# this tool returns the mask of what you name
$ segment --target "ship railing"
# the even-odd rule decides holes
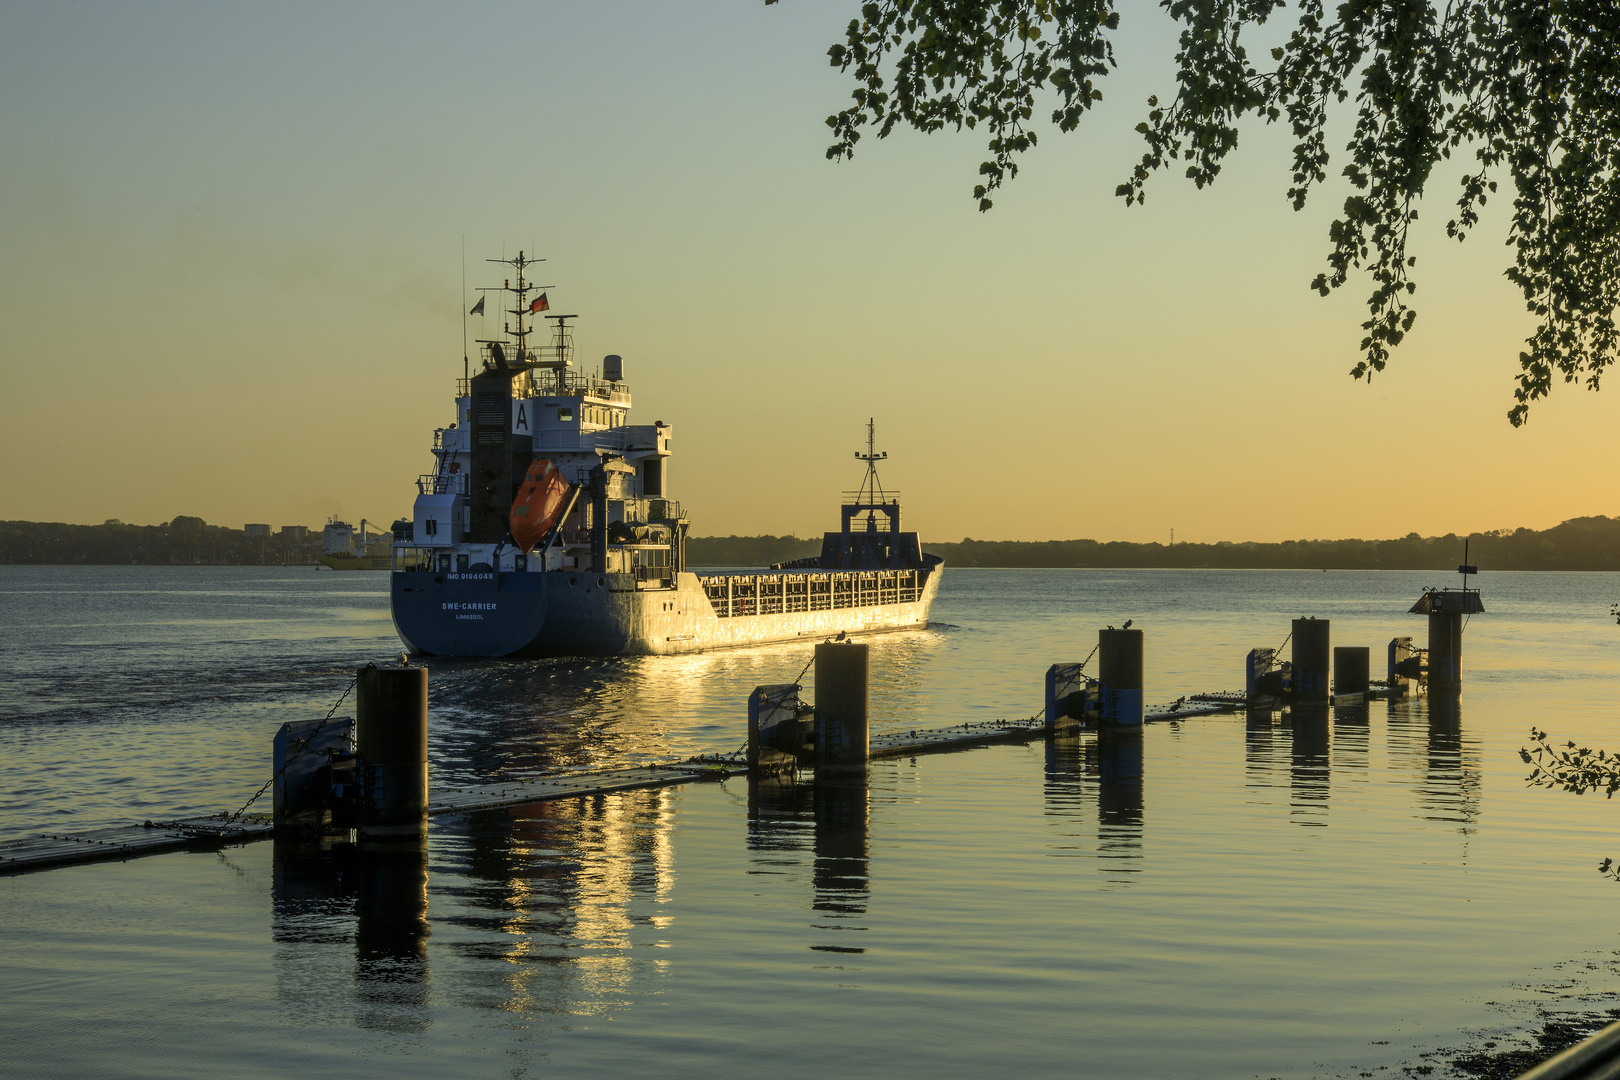
[[[624,452],[640,450],[654,450],[653,446],[638,442],[639,436],[633,434],[629,428],[605,428],[591,430],[543,429],[535,433],[532,441],[535,451],[588,451],[602,449]]]
[[[468,473],[441,473],[439,474],[424,474],[419,476],[417,484],[419,494],[468,494]]]
[[[922,583],[917,569],[898,570],[702,575],[698,579],[718,618],[822,611],[912,603],[921,599]]]
[[[625,402],[629,395],[629,385],[624,382],[615,383],[585,373],[563,372],[560,382],[551,371],[529,371],[529,381],[523,386],[514,385],[515,392],[524,397],[581,396],[593,398],[606,402]],[[555,361],[555,356],[540,357],[544,361]]]

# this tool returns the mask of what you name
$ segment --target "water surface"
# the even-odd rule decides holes
[[[1620,574],[1484,574],[1486,608],[1466,629],[1463,695],[1286,718],[1221,717],[1150,726],[1139,742],[1009,746],[876,765],[866,786],[706,784],[438,820],[423,850],[298,850],[269,843],[0,879],[0,1059],[19,1075],[465,1075],[779,1073],[932,1076],[1297,1077],[1397,1073],[1424,1053],[1531,1026],[1538,1005],[1573,1009],[1614,990],[1620,886],[1595,872],[1600,857],[1619,854],[1612,803],[1526,789],[1517,752],[1530,725],[1615,748],[1618,628],[1607,616]],[[269,738],[282,720],[324,715],[362,662],[396,654],[382,576],[273,568],[1,567],[0,835],[238,806],[268,775]],[[873,640],[875,726],[910,727],[1035,713],[1047,664],[1084,658],[1099,626],[1132,620],[1145,631],[1149,700],[1238,686],[1247,649],[1280,644],[1298,614],[1332,618],[1334,643],[1372,645],[1425,629],[1405,608],[1441,575],[1365,572],[948,570],[931,629]],[[432,665],[433,776],[441,783],[664,758],[740,744],[751,687],[793,679],[810,655],[799,647],[605,661],[439,662]]]

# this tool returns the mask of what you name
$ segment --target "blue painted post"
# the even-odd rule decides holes
[[[1141,726],[1144,718],[1143,685],[1143,631],[1110,628],[1099,631],[1099,647],[1098,688],[1101,722],[1105,726]]]

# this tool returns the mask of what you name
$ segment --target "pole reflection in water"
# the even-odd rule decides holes
[[[1142,838],[1144,814],[1143,783],[1143,737],[1140,728],[1111,729],[1105,728],[1098,733],[1094,746],[1097,757],[1098,795],[1098,847],[1104,873],[1140,873],[1140,868],[1125,860],[1139,860],[1142,856]]]
[[[1471,832],[1478,815],[1481,785],[1479,751],[1476,740],[1464,738],[1461,725],[1460,692],[1454,690],[1431,693],[1427,699],[1428,715],[1427,767],[1421,804],[1430,820],[1454,822],[1465,835]]]
[[[1455,691],[1435,693],[1390,703],[1387,722],[1388,754],[1392,768],[1408,774],[1415,797],[1415,816],[1425,820],[1456,824],[1464,834],[1470,831],[1477,817],[1480,794],[1480,753],[1478,740],[1464,735],[1461,722],[1460,695]]]
[[[1333,711],[1333,756],[1337,764],[1340,782],[1368,783],[1370,763],[1370,720],[1368,703],[1362,703],[1335,707]]]
[[[428,869],[426,836],[414,839],[363,843],[353,855],[357,879],[355,951],[355,993],[359,1007],[355,1024],[365,1028],[402,1032],[423,1029],[431,1024],[431,989],[427,954],[428,924]]]
[[[275,840],[272,849],[271,928],[276,995],[290,1016],[332,1017],[346,1015],[352,1010],[347,977],[332,977],[329,960],[335,947],[346,949],[354,939],[358,873],[353,868],[352,845],[326,846],[315,842]]]
[[[356,1027],[397,1032],[419,1031],[430,1025],[432,1004],[427,949],[429,931],[427,851],[425,838],[364,845],[315,841],[275,841],[272,857],[272,939],[276,945],[274,962],[278,997],[289,1011],[312,1022],[329,1022],[333,1016],[351,1016]],[[339,958],[333,949],[353,945],[352,981],[334,964]]]
[[[1079,818],[1085,801],[1086,758],[1082,739],[1077,736],[1059,736],[1047,740],[1045,746],[1044,796],[1047,815],[1055,817]]]
[[[838,931],[838,940],[810,946],[815,951],[850,953],[865,952],[857,938],[843,935],[866,930],[865,918],[869,896],[868,866],[870,831],[870,784],[865,774],[817,776],[813,788],[814,837],[813,898],[812,906],[821,919],[813,924],[817,929]]]
[[[1292,796],[1290,807],[1290,820],[1298,826],[1325,827],[1330,780],[1329,736],[1329,707],[1296,704],[1286,713],[1292,738],[1290,775]]]
[[[749,874],[784,874],[803,863],[800,855],[812,849],[814,819],[811,784],[799,782],[791,773],[769,777],[749,778],[748,786],[747,848],[754,853]]]
[[[1280,742],[1275,724],[1275,710],[1268,708],[1248,708],[1245,714],[1245,786],[1252,788],[1270,788],[1278,786]],[[1262,800],[1267,806],[1274,802],[1269,796]]]

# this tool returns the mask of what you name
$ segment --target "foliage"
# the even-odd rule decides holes
[[[1461,561],[1466,540],[1470,560],[1493,570],[1620,570],[1620,518],[1596,517],[1573,518],[1547,530],[1522,529],[1427,537],[1413,533],[1393,539],[1294,540],[1274,543],[1234,542],[1164,544],[1075,540],[1035,542],[964,540],[958,543],[927,542],[924,550],[943,556],[951,566],[1014,567],[1202,568],[1255,569],[1364,569],[1453,571]]]
[[[1355,376],[1367,379],[1383,368],[1416,319],[1409,233],[1432,172],[1455,154],[1466,163],[1447,235],[1466,239],[1504,175],[1513,189],[1507,241],[1515,250],[1508,274],[1539,323],[1527,341],[1509,420],[1517,427],[1558,378],[1596,388],[1620,345],[1614,316],[1620,293],[1620,10],[1607,0],[1352,0],[1330,10],[1321,0],[1297,0],[1290,25],[1275,27],[1285,0],[1161,0],[1160,6],[1180,27],[1176,92],[1164,102],[1153,96],[1139,130],[1148,146],[1119,192],[1130,204],[1143,201],[1148,176],[1176,161],[1199,188],[1215,180],[1245,118],[1288,125],[1295,140],[1288,197],[1297,210],[1330,173],[1326,129],[1333,109],[1354,97],[1353,126],[1341,172],[1352,188],[1329,232],[1328,268],[1311,283],[1323,296],[1346,283],[1352,270],[1364,270],[1373,282]],[[1059,132],[1071,132],[1102,97],[1101,81],[1115,64],[1113,38],[1121,23],[1115,0],[867,0],[828,55],[833,67],[854,77],[853,104],[827,119],[834,136],[828,158],[849,158],[866,129],[884,138],[900,126],[923,131],[982,129],[989,138],[974,196],[987,211],[993,192],[1018,175],[1018,156],[1038,144],[1032,117],[1044,101]],[[1281,44],[1258,61],[1244,43],[1262,30]]]
[[[1534,786],[1560,789],[1580,795],[1601,790],[1610,799],[1620,788],[1620,758],[1601,749],[1593,750],[1569,741],[1561,750],[1550,743],[1548,733],[1532,727],[1530,731],[1533,747],[1520,749],[1521,760],[1533,767],[1526,781]]]
[[[1600,791],[1609,799],[1620,789],[1620,756],[1612,755],[1601,749],[1595,750],[1567,741],[1561,750],[1550,743],[1548,733],[1533,727],[1529,730],[1533,746],[1520,749],[1521,759],[1533,768],[1525,780],[1533,786],[1559,789],[1579,795]],[[1620,865],[1606,857],[1599,865],[1599,872],[1620,881]]]
[[[695,566],[758,567],[820,554],[822,539],[800,539],[790,536],[771,536],[739,537],[734,534],[728,537],[688,537],[686,552],[687,564]]]
[[[209,525],[199,517],[179,516],[166,524],[140,526],[111,519],[97,526],[0,520],[0,563],[27,564],[199,564],[257,565],[312,562],[321,549],[322,535],[318,529],[296,544],[281,534],[266,538],[248,537],[243,530]]]

